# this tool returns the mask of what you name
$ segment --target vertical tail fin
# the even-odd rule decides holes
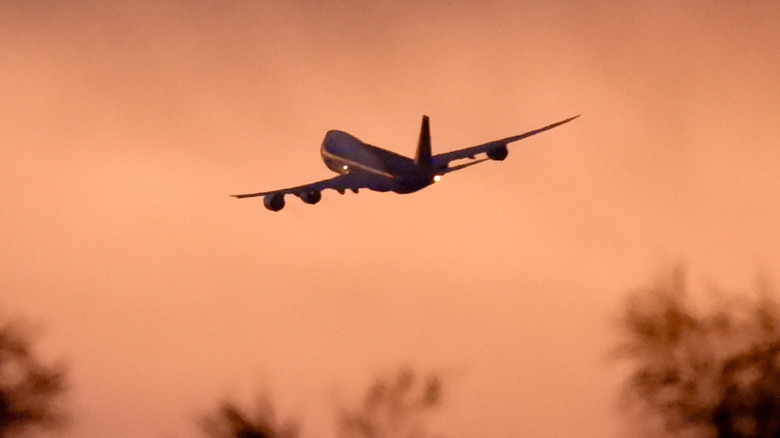
[[[419,166],[428,167],[431,165],[431,156],[432,156],[429,120],[428,116],[423,115],[421,129],[414,162]]]

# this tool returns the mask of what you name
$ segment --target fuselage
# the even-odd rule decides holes
[[[327,131],[321,147],[321,156],[327,167],[335,172],[342,174],[350,174],[362,179],[368,189],[381,192],[392,191],[398,193],[412,193],[431,185],[434,181],[435,171],[430,168],[416,164],[412,159],[390,151],[365,143],[348,133],[336,130]]]

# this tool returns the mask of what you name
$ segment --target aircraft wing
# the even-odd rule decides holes
[[[353,174],[342,174],[332,178],[312,183],[289,188],[262,192],[242,194],[231,195],[232,197],[239,198],[257,197],[272,194],[282,195],[291,194],[299,194],[313,192],[318,192],[327,189],[333,189],[343,193],[346,189],[356,190],[365,187]]]
[[[459,166],[447,169],[450,162],[466,158],[475,159],[477,154],[487,153],[498,149],[505,148],[508,143],[515,142],[539,133],[549,130],[573,120],[580,116],[579,115],[518,135],[493,141],[479,145],[458,150],[434,155],[431,159],[433,167],[445,169],[449,171],[457,170],[468,166]],[[468,164],[474,164],[485,160],[479,160]]]

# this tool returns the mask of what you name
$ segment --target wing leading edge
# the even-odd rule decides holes
[[[569,122],[581,116],[577,115],[555,123],[517,135],[471,147],[449,152],[439,154],[432,156],[432,162],[435,167],[442,169],[447,169],[448,172],[461,169],[469,165],[484,161],[485,160],[479,160],[475,162],[471,162],[464,165],[448,168],[449,162],[467,158],[474,159],[477,154],[486,153],[490,156],[490,153],[496,150],[504,149],[508,143],[515,142],[554,128]],[[500,160],[506,157],[505,151],[503,157],[489,157]]]

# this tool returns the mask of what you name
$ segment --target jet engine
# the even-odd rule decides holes
[[[508,152],[507,145],[503,144],[487,151],[487,156],[492,160],[502,161],[507,158]]]
[[[275,211],[279,211],[284,208],[285,205],[284,194],[278,193],[271,193],[273,194],[268,194],[264,196],[263,201],[264,205],[268,210]]]
[[[315,204],[320,201],[322,196],[320,191],[316,190],[312,191],[304,192],[297,194],[297,195],[302,201],[308,204]]]

